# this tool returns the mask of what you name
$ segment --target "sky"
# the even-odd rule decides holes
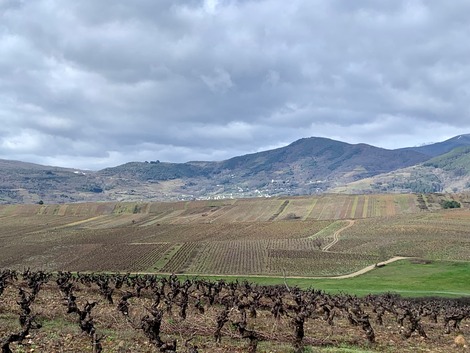
[[[460,134],[470,133],[470,23],[470,0],[412,0],[288,0],[132,0],[0,0],[0,158],[26,161],[43,164],[95,170],[132,161],[156,160],[174,162],[197,160],[219,160],[287,145],[300,138],[315,136],[330,138],[350,143],[366,143],[389,149],[441,141]]]

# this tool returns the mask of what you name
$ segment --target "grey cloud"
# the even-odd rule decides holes
[[[466,19],[470,6],[466,1],[344,1],[299,0],[286,2],[272,0],[140,1],[9,1],[0,3],[0,158],[24,158],[51,163],[76,162],[76,166],[97,168],[132,160],[155,159],[177,161],[201,159],[221,159],[288,143],[305,136],[324,136],[352,142],[364,142],[389,147],[401,147],[450,137],[454,134],[470,132],[470,63],[470,48],[464,44],[470,33],[470,25]]]

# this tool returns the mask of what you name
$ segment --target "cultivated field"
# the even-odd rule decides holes
[[[149,275],[47,273],[26,271],[22,273],[0,270],[0,346],[3,352],[94,352],[115,352],[124,353],[145,352],[230,353],[243,352],[297,353],[318,352],[324,353],[423,352],[447,353],[452,352],[467,352],[465,338],[469,336],[470,303],[468,299],[407,299],[388,294],[359,298],[344,294],[332,295],[313,289],[306,290],[282,285],[265,287],[246,282],[208,281],[201,279],[182,279]]]
[[[305,197],[154,203],[90,203],[59,205],[20,205],[0,206],[0,267],[22,270],[26,267],[46,270],[146,272],[197,274],[295,276],[332,276],[350,273],[397,255],[439,260],[470,260],[470,214],[467,195],[398,195],[328,195]],[[440,201],[454,199],[462,203],[463,208],[458,210],[441,210]]]

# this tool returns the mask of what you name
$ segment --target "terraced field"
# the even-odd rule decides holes
[[[396,255],[415,256],[432,259],[459,260],[470,260],[470,212],[468,208],[468,195],[404,195],[328,195],[305,197],[159,203],[90,203],[59,205],[22,205],[0,206],[0,267],[85,271],[128,271],[203,274],[240,274],[306,276],[329,276],[349,273]],[[454,198],[463,204],[462,210],[440,211],[440,201]]]

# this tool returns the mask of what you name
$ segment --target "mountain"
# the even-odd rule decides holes
[[[417,165],[392,171],[388,173],[381,174],[343,185],[332,190],[334,192],[359,193],[384,192],[457,192],[468,191],[470,188],[470,146],[460,146],[448,152],[436,157],[430,159]]]
[[[466,175],[470,173],[470,146],[462,146],[454,149],[449,152],[439,156],[433,158],[423,163],[423,166],[428,167],[439,168],[452,173],[456,176],[461,176]]]
[[[103,191],[100,186],[101,181],[96,178],[95,173],[73,169],[48,166],[9,160],[0,160],[0,203],[32,203],[41,201],[58,202],[95,201],[100,200],[99,194]]]
[[[280,148],[236,157],[223,161],[215,162],[195,161],[184,163],[170,163],[157,161],[143,162],[132,162],[95,172],[39,165],[21,162],[0,160],[0,203],[30,203],[42,201],[52,203],[115,200],[122,201],[149,200],[188,200],[202,198],[235,198],[261,196],[300,195],[335,191],[348,192],[394,191],[398,189],[409,190],[418,189],[421,184],[433,190],[440,190],[444,187],[437,174],[455,173],[462,168],[454,155],[431,158],[430,154],[459,144],[470,145],[470,135],[462,135],[438,144],[413,148],[389,150],[365,144],[352,144],[319,137],[304,138]],[[391,177],[395,183],[377,181],[381,178],[388,181]]]
[[[350,144],[325,138],[314,137],[301,139],[287,146],[273,150],[256,153],[230,159],[221,163],[221,169],[234,171],[241,170],[246,170],[245,175],[254,175],[261,173],[281,174],[293,169],[301,170],[303,175],[310,179],[327,179],[334,180],[352,177],[361,178],[367,175],[389,171],[403,166],[412,165],[428,159],[424,154],[413,151],[400,151],[384,149],[365,144]]]
[[[269,196],[286,194],[297,195],[324,192],[334,185],[340,184],[419,163],[429,158],[416,151],[392,151],[364,144],[354,145],[325,138],[313,137],[301,139],[285,147],[246,155],[219,162],[191,162],[178,164],[155,162],[145,163],[134,162],[100,171],[99,175],[116,179],[136,180],[147,183],[165,183],[167,189],[170,181],[184,183],[178,186],[174,185],[173,191],[190,198],[211,197],[230,197]]]
[[[446,153],[458,147],[462,146],[466,146],[470,145],[470,134],[463,134],[465,135],[460,135],[441,142],[426,145],[417,147],[411,147],[400,149],[407,151],[415,151],[426,155],[432,157],[438,156]]]

